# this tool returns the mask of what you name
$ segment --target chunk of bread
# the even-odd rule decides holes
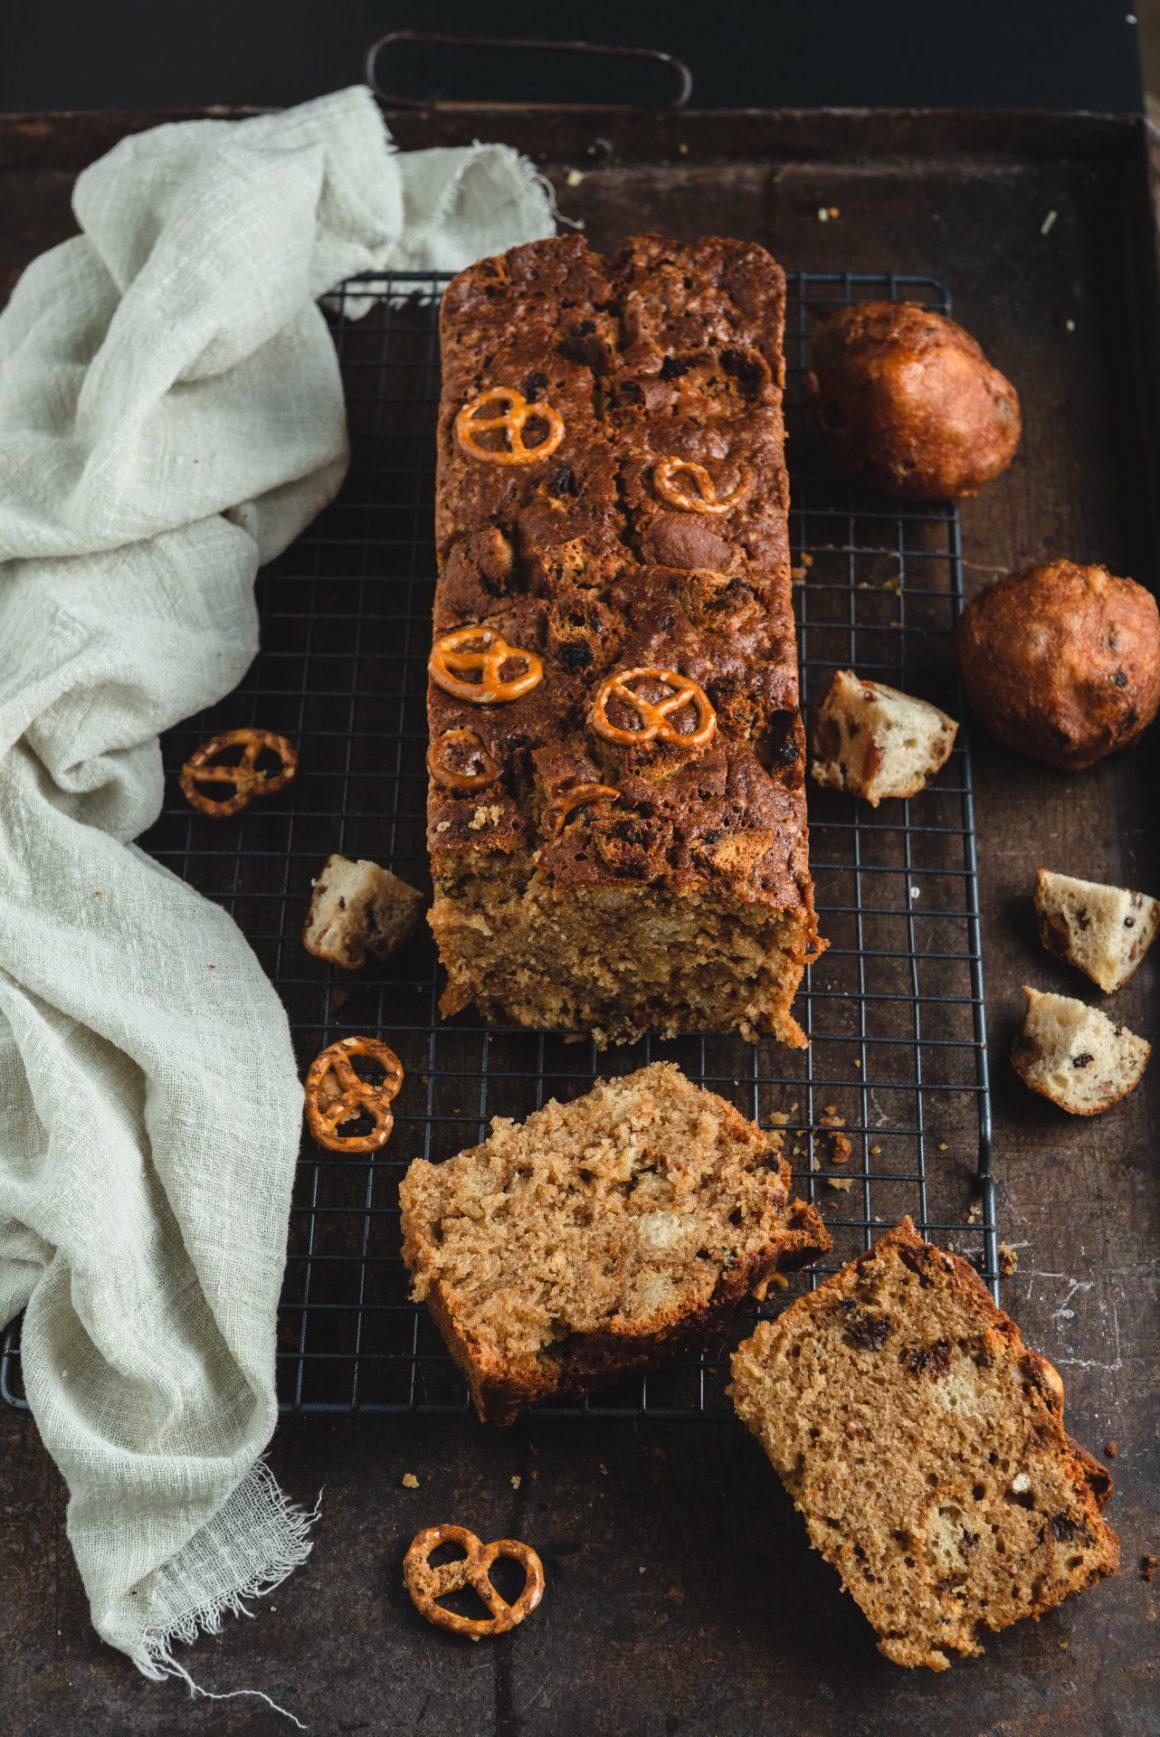
[[[1087,881],[1039,868],[1036,877],[1034,899],[1042,943],[1048,951],[1076,966],[1106,993],[1120,988],[1131,976],[1151,946],[1160,927],[1160,903],[1144,894],[1096,882]]]
[[[468,1383],[481,1420],[507,1424],[537,1398],[582,1392],[646,1367],[662,1355],[709,1336],[744,1297],[761,1288],[777,1268],[803,1264],[830,1248],[828,1235],[814,1207],[791,1199],[780,1134],[766,1134],[721,1098],[692,1085],[672,1063],[658,1063],[622,1078],[603,1081],[573,1103],[551,1102],[521,1124],[497,1117],[486,1142],[438,1165],[417,1158],[400,1184],[404,1256],[417,1300],[424,1300]]]
[[[811,768],[815,783],[863,798],[875,807],[885,797],[914,797],[946,762],[954,746],[959,724],[936,707],[879,682],[861,679],[851,670],[837,672],[813,720],[811,741],[814,757]]]
[[[1101,1011],[1072,998],[1024,987],[1027,1003],[1024,1022],[1012,1048],[1011,1063],[1024,1083],[1072,1114],[1090,1116],[1103,1112],[1129,1094],[1139,1083],[1150,1056],[1151,1044],[1114,1022]]]
[[[304,944],[310,954],[351,971],[363,967],[368,952],[384,963],[412,932],[423,909],[424,896],[389,871],[366,858],[353,861],[336,854],[330,856],[316,881],[303,933]]]
[[[1100,1513],[1112,1486],[1109,1473],[1065,1434],[1062,1381],[1047,1360],[1027,1350],[1017,1327],[997,1306],[968,1262],[927,1245],[906,1218],[872,1248],[771,1322],[763,1322],[733,1356],[731,1393],[736,1411],[761,1442],[807,1524],[811,1544],[831,1563],[877,1633],[879,1650],[899,1665],[945,1669],[952,1653],[978,1655],[981,1635],[1040,1614],[1119,1567],[1119,1541]]]

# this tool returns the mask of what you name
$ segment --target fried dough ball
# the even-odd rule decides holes
[[[1160,709],[1160,613],[1153,595],[1131,579],[1114,577],[1104,568],[1059,560],[1009,574],[979,594],[967,607],[955,628],[954,645],[968,699],[979,719],[1005,744],[1062,769],[1080,770],[1135,741]]]
[[[921,501],[966,499],[1002,473],[1012,461],[1021,433],[1020,401],[1012,384],[988,362],[979,344],[955,322],[916,303],[872,302],[845,308],[830,317],[814,336],[805,392],[833,457],[850,473],[876,491],[900,498]]]

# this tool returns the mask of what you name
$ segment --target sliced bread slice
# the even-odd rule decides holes
[[[692,1085],[673,1064],[659,1063],[622,1078],[607,1080],[568,1105],[552,1101],[521,1124],[497,1117],[486,1142],[438,1165],[415,1159],[401,1183],[403,1250],[417,1300],[424,1300],[465,1377],[482,1420],[509,1424],[527,1404],[549,1395],[578,1393],[647,1366],[665,1353],[708,1336],[745,1296],[759,1290],[777,1268],[803,1264],[829,1248],[829,1237],[815,1209],[792,1198],[779,1134],[768,1135],[719,1097]]]
[[[1135,1089],[1142,1077],[1150,1055],[1151,1045],[1100,1011],[1072,998],[1024,987],[1027,1003],[1024,1022],[1012,1048],[1011,1063],[1024,1083],[1070,1113],[1089,1117],[1108,1109]]]
[[[1115,991],[1126,982],[1149,950],[1160,928],[1160,902],[1141,893],[1041,869],[1036,874],[1034,900],[1042,943],[1048,951],[1076,966],[1105,992]]]
[[[957,733],[958,723],[936,707],[879,682],[861,679],[852,671],[837,671],[812,723],[812,777],[821,786],[846,791],[876,806],[885,797],[908,797],[916,795],[949,758]]]
[[[1119,1567],[1119,1542],[1100,1514],[1111,1488],[1110,1475],[1063,1430],[1063,1383],[1048,1361],[1030,1351],[967,1261],[927,1245],[906,1218],[872,1248],[771,1322],[762,1322],[732,1358],[732,1396],[736,1411],[761,1442],[807,1524],[811,1543],[831,1564],[878,1634],[879,1650],[899,1665],[945,1669],[952,1654],[978,1654],[981,1635],[1045,1611]]]

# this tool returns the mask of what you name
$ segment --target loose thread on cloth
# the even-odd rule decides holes
[[[167,1568],[152,1579],[150,1598],[167,1612],[160,1623],[146,1628],[140,1645],[131,1655],[133,1664],[151,1681],[179,1678],[187,1685],[191,1698],[226,1699],[250,1695],[261,1699],[303,1731],[309,1727],[259,1689],[243,1688],[218,1694],[201,1687],[172,1652],[176,1643],[191,1645],[203,1634],[220,1634],[226,1616],[254,1617],[246,1601],[267,1597],[304,1563],[314,1547],[310,1535],[321,1514],[322,1490],[310,1511],[288,1499],[263,1458],[259,1460],[244,1484],[206,1530],[214,1535],[205,1541],[205,1548],[229,1561],[232,1552],[231,1527],[248,1522],[256,1507],[262,1510],[257,1529],[263,1536],[262,1562],[247,1579],[223,1590],[213,1601],[182,1606],[180,1590],[187,1582]]]

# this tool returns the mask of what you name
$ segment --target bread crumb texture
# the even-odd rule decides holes
[[[1124,1098],[1139,1084],[1150,1056],[1151,1044],[1110,1019],[1101,1011],[1072,998],[1025,988],[1027,1003],[1024,1023],[1012,1049],[1012,1065],[1025,1084],[1072,1114],[1089,1116],[1102,1112]]]
[[[1113,992],[1128,980],[1150,948],[1160,927],[1160,902],[1141,893],[1040,869],[1037,873],[1034,898],[1041,939],[1047,951],[1081,969],[1102,991]]]
[[[660,1063],[607,1082],[567,1105],[552,1101],[522,1124],[496,1117],[488,1141],[439,1165],[416,1159],[401,1183],[403,1250],[417,1300],[426,1300],[485,1421],[509,1422],[528,1404],[547,1395],[579,1392],[646,1366],[663,1353],[701,1338],[778,1267],[802,1264],[829,1248],[829,1238],[814,1208],[791,1199],[780,1134],[766,1134],[721,1098],[692,1085],[673,1064]]]
[[[959,725],[935,706],[880,683],[859,679],[852,670],[837,672],[814,718],[812,734],[813,759],[811,770],[815,783],[856,795],[876,807],[883,798],[915,796],[946,762],[953,748]]]
[[[1043,1612],[1119,1567],[1119,1544],[1100,1511],[1111,1489],[1110,1473],[1065,1434],[1062,1381],[1047,1360],[1027,1350],[1016,1325],[998,1309],[972,1267],[960,1258],[928,1246],[906,1218],[874,1247],[772,1322],[763,1322],[734,1355],[732,1394],[737,1413],[759,1439],[805,1519],[812,1544],[831,1563],[877,1633],[879,1649],[897,1664],[945,1669],[952,1654],[979,1654],[981,1635]]]
[[[412,932],[423,910],[423,896],[392,873],[368,859],[349,860],[335,853],[329,857],[315,883],[303,935],[305,948],[316,957],[349,970],[361,969],[368,953],[384,963]]]

